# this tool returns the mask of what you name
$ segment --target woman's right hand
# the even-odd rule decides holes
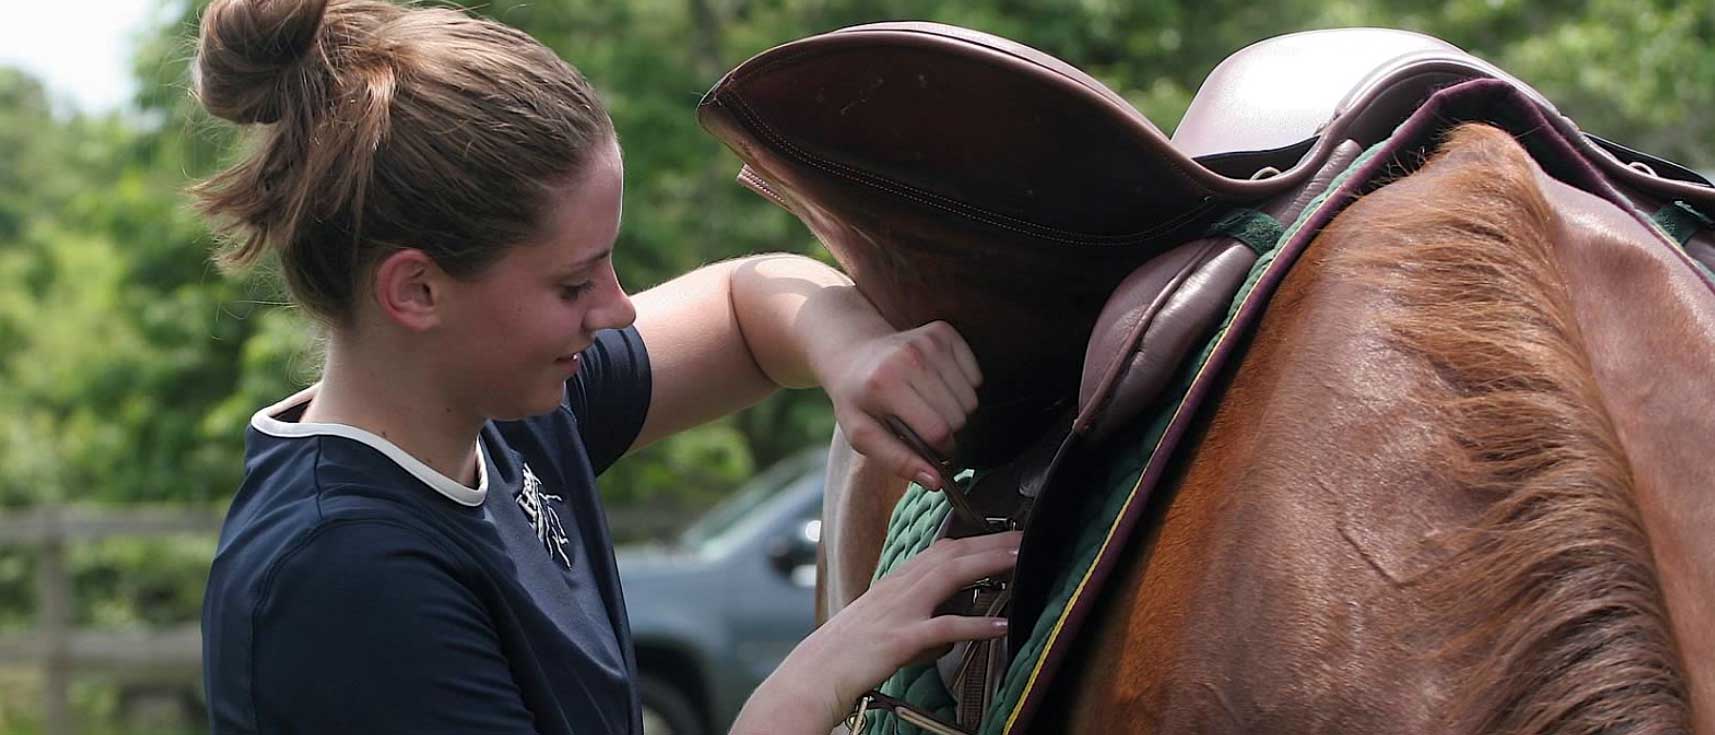
[[[934,615],[935,608],[960,588],[1014,567],[1022,533],[1013,531],[977,537],[938,541],[884,577],[801,642],[750,698],[731,731],[735,735],[757,733],[827,733],[843,720],[860,697],[903,666],[954,642],[1000,637],[1006,633],[1005,618]]]
[[[902,479],[914,481],[928,489],[942,490],[936,467],[890,428],[889,420],[898,420],[944,457],[953,454],[955,436],[977,407],[982,375],[970,346],[949,323],[938,321],[907,330],[836,343],[837,356],[819,358],[815,364],[832,365],[820,379],[833,405],[836,420],[855,451],[888,468]]]

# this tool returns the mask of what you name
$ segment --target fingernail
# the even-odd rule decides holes
[[[934,476],[926,472],[919,472],[915,478],[915,482],[926,489],[936,489]]]
[[[1008,628],[1009,624],[1009,620],[1004,618],[1000,618],[992,621],[993,627],[1000,630],[1004,630]]]
[[[1014,557],[1017,557],[1019,554],[1019,549],[1015,547],[1010,549],[1009,550],[1009,554]]]

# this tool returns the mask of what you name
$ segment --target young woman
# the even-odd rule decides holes
[[[768,256],[712,265],[628,299],[610,261],[621,214],[622,155],[598,95],[575,70],[522,32],[446,9],[411,9],[379,0],[215,0],[205,12],[196,67],[198,98],[216,116],[258,128],[254,151],[195,190],[201,205],[232,243],[221,259],[232,267],[276,259],[295,303],[325,328],[328,355],[319,383],[255,414],[247,432],[246,473],[223,530],[203,612],[206,682],[214,733],[638,733],[639,709],[627,620],[593,477],[629,450],[753,403],[782,386],[822,386],[854,446],[932,484],[931,469],[881,427],[893,415],[944,448],[973,407],[980,374],[967,345],[945,324],[896,333],[839,273],[802,257]],[[910,658],[951,641],[1001,635],[1001,620],[932,616],[932,606],[961,585],[1011,566],[1018,538],[1008,535],[942,544],[905,567],[812,634],[751,697],[735,731],[826,734],[861,693]]]

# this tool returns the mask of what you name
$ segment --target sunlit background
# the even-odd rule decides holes
[[[239,476],[242,429],[250,414],[314,378],[314,340],[265,274],[234,281],[208,265],[209,237],[180,192],[229,156],[238,137],[198,112],[186,89],[197,7],[163,0],[10,0],[0,12],[0,733],[204,733],[197,650],[201,595],[220,517]],[[494,0],[474,8],[531,32],[586,72],[608,98],[628,156],[628,214],[615,261],[628,287],[642,288],[711,260],[762,250],[816,251],[798,223],[732,184],[736,162],[696,128],[691,112],[700,94],[725,70],[763,48],[819,31],[875,20],[923,18],[975,27],[1039,47],[1093,73],[1169,131],[1205,75],[1225,54],[1266,36],[1317,27],[1386,24],[1431,33],[1470,49],[1535,85],[1588,130],[1706,171],[1715,166],[1715,3],[1620,0],[1196,0],[996,0],[959,3],[831,0]],[[622,551],[655,733],[720,731],[743,695],[808,626],[820,454],[832,422],[821,396],[799,391],[631,456],[603,478],[603,491]],[[787,619],[736,609],[722,620],[737,641],[720,644],[655,634],[649,620],[691,603],[689,575],[748,580],[728,595],[778,595]],[[690,650],[715,663],[699,669]]]
[[[126,108],[138,83],[131,71],[139,38],[156,30],[165,8],[152,0],[82,0],[76,3],[46,2],[8,4],[4,25],[0,23],[0,66],[10,66],[40,81],[63,111],[102,114]]]

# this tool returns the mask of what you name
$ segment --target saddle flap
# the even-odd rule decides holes
[[[944,319],[964,336],[986,372],[977,411],[957,438],[957,463],[978,469],[1001,465],[1035,439],[1077,389],[1092,325],[1115,285],[1139,265],[1205,232],[1212,220],[1236,206],[1249,206],[1300,188],[1338,142],[1360,128],[1366,141],[1383,138],[1430,86],[1486,72],[1450,51],[1447,59],[1415,59],[1351,90],[1313,87],[1319,105],[1336,107],[1337,123],[1314,132],[1318,139],[1255,155],[1218,154],[1195,160],[1110,89],[1052,56],[988,34],[931,23],[891,23],[847,28],[765,50],[730,72],[705,95],[697,111],[702,125],[736,152],[746,166],[740,180],[800,217],[892,325],[902,329]],[[1270,179],[1250,180],[1255,169],[1234,169],[1266,164],[1280,171]],[[1192,122],[1187,130],[1220,128],[1219,121]],[[1223,84],[1199,94],[1216,100]]]
[[[1201,233],[1235,191],[1233,182],[1177,152],[1162,133],[1110,90],[1064,63],[1015,43],[972,31],[920,23],[857,27],[794,42],[760,54],[727,74],[702,100],[698,119],[744,160],[743,182],[800,217],[891,324],[901,329],[945,319],[963,335],[985,370],[978,410],[957,439],[959,465],[981,468],[1002,464],[1035,438],[1076,391],[1091,324],[1114,286],[1141,263]],[[1237,182],[1245,197],[1263,197],[1267,182]]]

